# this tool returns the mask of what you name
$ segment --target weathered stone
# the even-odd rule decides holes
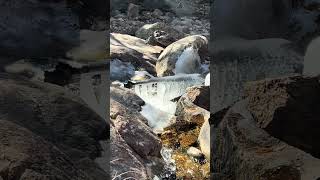
[[[114,122],[115,126],[115,127],[131,148],[132,147],[141,157],[145,158],[148,156],[159,156],[160,154],[161,146],[161,142],[148,126],[138,121],[134,122],[136,121],[132,119],[127,119],[121,116],[118,116]]]
[[[133,106],[126,107],[126,103],[122,104],[121,103],[122,100],[120,99],[119,103],[116,99],[111,98],[110,101],[110,118],[115,119],[118,115],[128,117],[128,118],[131,117],[131,118],[134,117],[138,119],[142,122],[146,124],[148,124],[148,120],[141,115],[137,110],[142,108],[137,105],[139,104],[137,104]],[[133,109],[128,109],[131,108]]]
[[[132,90],[120,87],[112,86],[110,88],[110,97],[116,101],[124,105],[124,106],[132,111],[136,111],[137,112],[141,111],[141,105],[142,107],[145,103],[140,97],[135,94]]]
[[[215,42],[211,49],[212,57],[216,60],[210,62],[211,77],[212,81],[210,100],[212,109],[210,113],[214,113],[223,109],[231,105],[240,99],[243,91],[243,87],[245,82],[269,78],[270,78],[302,73],[303,64],[303,60],[302,56],[288,46],[292,45],[289,41],[282,39],[271,39],[251,40],[253,41],[233,38],[235,39],[226,39]]]
[[[147,172],[142,160],[132,149],[123,139],[117,132],[115,128],[111,125],[110,135],[111,139],[110,148],[111,152],[111,156],[110,161],[104,162],[104,166],[108,167],[110,163],[110,174],[112,179],[123,179],[127,178],[144,179],[148,179]]]
[[[174,75],[174,70],[176,66],[176,63],[178,59],[187,48],[191,48],[196,50],[199,55],[203,53],[200,52],[204,52],[207,51],[207,47],[208,43],[207,39],[203,36],[199,35],[195,35],[191,36],[188,36],[175,42],[171,44],[167,47],[165,49],[158,58],[158,60],[156,64],[156,69],[157,75],[158,77]]]
[[[291,146],[280,140],[275,138],[262,129],[260,129],[248,110],[247,111],[248,100],[245,100],[238,102],[231,108],[229,110],[220,123],[217,128],[212,128],[211,133],[212,159],[213,173],[225,177],[220,179],[233,179],[235,178],[240,180],[253,179],[274,179],[272,180],[284,179],[303,180],[316,179],[320,177],[320,173],[319,169],[320,165],[320,160],[313,157],[309,154],[296,148]],[[281,129],[283,130],[287,129],[287,127]]]
[[[0,116],[25,128],[56,146],[67,155],[75,162],[79,163],[82,158],[86,158],[93,159],[99,155],[100,151],[100,146],[98,142],[101,139],[107,138],[107,132],[108,124],[88,107],[81,99],[67,92],[61,87],[50,84],[33,81],[5,74],[0,74]],[[100,179],[94,175],[91,176]]]
[[[130,147],[134,149],[140,156],[144,158],[148,156],[159,156],[161,148],[161,142],[159,138],[153,133],[151,128],[144,123],[143,122],[144,118],[136,113],[135,112],[131,113],[129,112],[130,110],[125,108],[119,103],[111,99],[111,113],[112,121],[114,124],[115,128]],[[115,111],[112,109],[121,109],[125,110],[121,113],[118,112],[117,116],[112,115]]]
[[[210,95],[209,87],[207,86],[195,86],[187,88],[186,94],[181,96],[177,104],[175,115],[177,116],[177,120],[181,122],[182,123],[195,123],[201,126],[210,115],[209,111],[210,107],[209,97]]]
[[[151,73],[151,74],[155,74],[155,66],[158,55],[162,52],[163,48],[158,46],[155,46],[147,45],[144,40],[128,35],[123,34],[111,33],[110,36],[111,36],[110,43],[110,55],[111,59],[118,59],[125,62],[129,62],[138,69],[138,68],[142,68]]]
[[[0,162],[0,176],[9,179],[21,179],[25,180],[36,179],[43,179],[47,180],[54,178],[54,179],[83,180],[89,180],[93,178],[78,168],[64,153],[55,146],[39,136],[20,126],[10,121],[0,119],[0,151],[1,155]],[[105,179],[108,176],[104,176]]]
[[[245,95],[249,100],[248,109],[252,114],[257,126],[263,129],[273,136],[289,144],[305,151],[311,154],[315,157],[320,157],[320,144],[314,141],[315,139],[320,138],[320,134],[318,130],[320,127],[320,119],[319,121],[320,113],[320,84],[318,78],[314,77],[308,77],[294,76],[284,78],[263,80],[255,82],[248,83],[245,89]]]
[[[209,111],[210,107],[210,98],[209,100],[210,94],[210,88],[207,86],[192,86],[194,87],[187,88],[187,91],[185,95],[185,98],[189,98],[187,99],[191,101],[191,102],[197,106],[198,106],[208,111]]]

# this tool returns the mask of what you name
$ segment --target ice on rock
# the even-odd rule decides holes
[[[187,88],[196,85],[204,85],[204,79],[198,74],[185,74],[181,75],[170,76],[158,78],[153,78],[149,80],[138,83],[134,86],[134,90],[138,96],[144,100],[146,104],[142,108],[141,114],[147,118],[151,127],[156,130],[160,131],[164,128],[169,125],[170,118],[174,115],[176,108],[176,103],[172,101],[174,99],[184,94]]]

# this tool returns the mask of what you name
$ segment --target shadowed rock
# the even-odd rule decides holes
[[[52,144],[53,144],[63,152],[76,164],[81,166],[84,159],[91,161],[100,155],[101,146],[100,148],[99,140],[108,138],[108,124],[94,112],[78,97],[66,92],[63,88],[51,84],[34,81],[30,81],[26,79],[5,74],[0,74],[0,116],[11,122],[23,127]],[[102,170],[89,165],[84,171],[96,179],[104,178]]]
[[[251,115],[247,108],[248,104],[248,100],[244,100],[237,103],[231,108],[229,110],[217,128],[211,128],[212,165],[213,169],[211,178],[228,179],[235,179],[244,180],[251,179],[274,180],[286,179],[297,180],[303,180],[316,179],[320,177],[319,169],[320,165],[320,160],[313,157],[309,154],[286,143],[277,139],[262,129],[258,127],[258,125]]]
[[[26,180],[31,179],[49,179],[82,180],[93,180],[94,178],[90,176],[83,171],[78,169],[77,165],[71,161],[71,159],[55,146],[39,136],[24,128],[12,122],[1,119],[0,122],[0,151],[1,155],[0,164],[0,179],[22,179]]]
[[[307,152],[318,158],[320,157],[320,145],[314,140],[320,138],[319,127],[320,129],[320,86],[318,78],[314,77],[308,77],[294,76],[280,79],[271,79],[248,83],[245,89],[245,96],[249,98],[248,110],[251,112],[258,127],[263,129],[273,136],[289,144]]]
[[[9,56],[24,57],[35,57],[37,58],[53,56],[64,56],[65,52],[74,46],[79,45],[79,24],[77,15],[68,7],[66,1],[33,1],[14,0],[10,1],[0,1],[0,20],[2,23],[0,26],[0,54]]]

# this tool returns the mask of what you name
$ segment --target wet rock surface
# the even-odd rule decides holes
[[[202,65],[208,61],[208,53],[205,53],[209,29],[207,12],[209,1],[191,1],[187,0],[182,2],[146,0],[142,1],[118,1],[118,5],[112,12],[110,21],[111,41],[111,69],[119,69],[124,70],[115,76],[119,82],[112,82],[115,86],[111,87],[111,105],[110,116],[117,133],[133,151],[135,156],[139,156],[149,179],[209,179],[209,163],[203,154],[195,157],[187,155],[187,151],[189,147],[199,148],[197,142],[202,123],[209,113],[196,105],[207,108],[209,103],[201,99],[205,90],[195,90],[194,97],[190,102],[196,102],[195,109],[184,117],[180,116],[183,123],[177,123],[173,120],[172,132],[162,132],[163,128],[168,125],[171,116],[174,116],[176,104],[181,95],[185,94],[187,87],[204,84],[204,76],[192,73],[203,73]],[[159,56],[171,58],[167,65],[169,73],[162,75],[158,72]],[[176,75],[173,71],[178,57],[182,55],[185,49],[192,46],[193,47],[186,51],[179,62],[178,71],[180,75],[167,77],[155,77],[160,76]],[[189,116],[193,119],[198,119],[198,125],[183,119]],[[130,162],[122,165],[132,167]],[[120,169],[112,165],[113,170]],[[174,137],[178,142],[173,142]],[[193,57],[198,58],[194,62]],[[197,63],[194,67],[191,63]],[[136,98],[137,94],[141,99]],[[197,52],[193,54],[188,52]]]
[[[195,86],[189,88],[185,94],[179,99],[176,111],[176,115],[171,122],[172,123],[169,127],[165,128],[165,131],[161,134],[161,138],[165,146],[172,148],[173,152],[172,158],[176,161],[177,174],[177,179],[191,178],[192,179],[209,179],[210,163],[210,129],[204,128],[210,115],[208,111],[194,104],[195,100],[207,103],[210,99],[204,94],[208,93],[202,88],[209,88],[202,86]]]

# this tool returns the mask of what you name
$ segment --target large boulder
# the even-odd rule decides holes
[[[144,118],[134,113],[129,113],[130,109],[127,108],[111,98],[111,108],[112,121],[116,129],[129,146],[134,149],[137,154],[144,158],[148,156],[160,156],[161,144],[162,146],[160,139],[153,133],[152,129],[143,122]]]
[[[155,66],[158,55],[162,52],[163,48],[158,46],[153,46],[146,44],[146,42],[142,39],[132,36],[124,34],[112,33],[110,35],[110,58],[113,59],[118,59],[125,62],[129,62],[138,69],[138,68],[142,68],[149,72],[153,74],[155,74]]]
[[[42,83],[37,81],[30,81],[26,79],[5,74],[1,74],[0,77],[0,115],[7,120],[17,124],[25,128],[56,146],[80,166],[84,159],[92,160],[100,155],[100,148],[99,140],[108,138],[107,128],[108,130],[108,124],[88,107],[80,98],[67,92],[61,87],[46,83]],[[94,173],[102,173],[99,168],[93,168],[95,171],[86,172],[97,179],[101,179]]]
[[[315,139],[320,138],[320,134],[318,130],[320,127],[320,122],[319,118],[320,114],[320,86],[319,79],[315,77],[292,76],[278,79],[263,80],[255,82],[251,82],[246,85],[245,91],[245,95],[248,99],[248,109],[251,113],[258,127],[263,129],[271,135],[289,144],[305,151],[318,158],[320,157],[320,144],[314,141]]]
[[[0,21],[2,22],[2,26],[0,29],[0,53],[3,55],[19,57],[33,57],[38,58],[54,56],[64,56],[65,52],[74,46],[79,45],[79,26],[78,17],[71,9],[67,7],[67,1],[32,1],[14,0],[9,2],[2,1],[0,8]]]
[[[209,100],[210,94],[210,87],[208,86],[192,86],[186,90],[186,93],[184,97],[191,101],[191,102],[197,106],[198,106],[208,111],[209,111],[210,107],[210,98]]]
[[[144,101],[130,90],[117,86],[111,86],[110,99],[110,119],[113,125],[112,127],[121,139],[121,142],[115,138],[111,142],[111,147],[115,144],[122,144],[123,149],[122,150],[117,145],[119,153],[112,154],[112,159],[119,159],[124,162],[120,164],[112,161],[111,171],[125,171],[125,169],[130,170],[129,174],[134,173],[136,170],[138,175],[144,176],[145,170],[149,178],[152,178],[156,175],[158,175],[162,173],[164,162],[159,158],[162,144],[159,138],[153,133],[151,128],[148,125],[148,120],[140,114],[141,107],[144,103]],[[107,165],[109,162],[106,157],[99,159]],[[132,156],[133,161],[125,162],[128,155]],[[103,148],[108,150],[104,153],[109,153],[108,148]],[[127,153],[122,151],[127,148]],[[135,169],[138,164],[139,170]],[[126,156],[123,159],[122,156]]]
[[[0,179],[21,179],[25,180],[34,179],[80,180],[85,180],[96,179],[79,169],[71,159],[55,146],[47,141],[43,138],[33,133],[29,130],[9,121],[1,119],[0,122],[0,151],[1,155],[0,162]]]
[[[110,97],[120,103],[124,105],[128,108],[132,110],[137,112],[141,111],[141,105],[142,107],[145,103],[140,97],[136,95],[134,91],[129,89],[117,86],[111,86],[110,89]]]
[[[211,128],[212,165],[213,169],[211,178],[228,179],[237,179],[241,180],[252,179],[274,180],[287,179],[297,180],[299,179],[303,180],[316,179],[320,177],[320,160],[303,151],[288,144],[272,136],[262,129],[258,127],[259,125],[248,110],[248,100],[244,100],[239,102],[238,102],[232,107],[228,111],[217,127]],[[281,129],[283,130],[290,129],[286,127]],[[288,115],[293,111],[291,111],[286,113]],[[272,101],[273,98],[267,98]],[[265,111],[266,109],[261,110]]]
[[[167,47],[165,49],[158,58],[158,60],[156,64],[156,69],[157,75],[158,77],[174,75],[174,71],[176,67],[176,63],[178,62],[179,57],[183,55],[183,53],[186,59],[190,56],[197,56],[201,58],[202,54],[207,51],[208,42],[206,38],[206,37],[199,35],[191,35],[193,36],[188,36],[177,41],[171,44]],[[190,53],[195,53],[195,55],[190,54],[186,54],[184,53],[186,49],[190,49],[191,48],[195,50],[195,52],[191,51]],[[198,67],[188,67],[193,65],[195,64],[190,62],[190,65],[184,65],[188,68],[193,68],[194,73],[196,73],[196,68],[200,68]],[[183,60],[179,62],[183,62]]]
[[[101,164],[108,170],[107,166],[110,166],[110,174],[112,179],[123,179],[127,178],[142,179],[148,179],[147,171],[143,161],[141,157],[135,153],[135,152],[118,133],[115,128],[111,125],[110,136],[111,137],[110,148],[111,154],[110,161],[105,162],[105,164]]]
[[[175,114],[177,117],[176,119],[181,122],[190,123],[195,123],[201,126],[209,117],[210,115],[209,111],[210,107],[210,100],[209,98],[210,94],[210,90],[208,86],[195,86],[187,88],[186,93],[180,97],[177,103],[176,111]]]
[[[212,57],[215,60],[210,62],[211,78],[211,92],[210,96],[211,108],[211,112],[214,113],[223,109],[231,105],[240,99],[243,91],[243,87],[245,82],[275,77],[284,76],[292,74],[298,74],[302,73],[303,63],[302,55],[298,53],[291,47],[292,45],[289,41],[282,39],[272,39],[250,40],[246,40],[234,38],[228,38],[218,41],[216,41],[210,49]]]

